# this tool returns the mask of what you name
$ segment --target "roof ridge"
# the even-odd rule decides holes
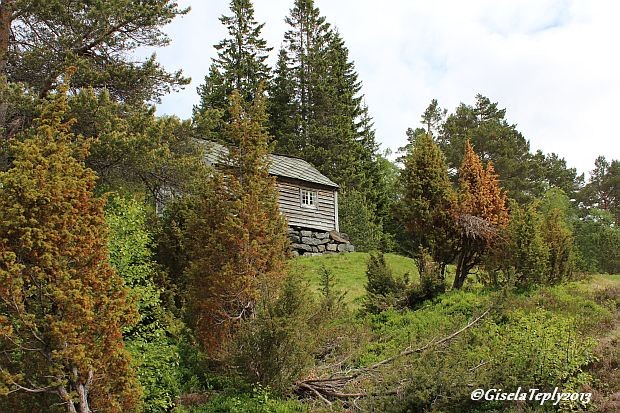
[[[274,153],[268,153],[271,161],[269,172],[272,175],[295,179],[302,181],[309,182],[326,186],[338,188],[340,186],[321,173],[317,168],[308,161],[302,158]],[[228,147],[216,141],[205,140],[201,140],[206,146],[211,145],[215,150],[206,152],[205,157],[207,162],[212,164],[218,162],[223,150],[228,152]],[[299,164],[299,161],[303,162],[303,166]],[[278,157],[283,158],[282,160],[277,160]]]

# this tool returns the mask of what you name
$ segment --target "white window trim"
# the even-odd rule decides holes
[[[300,188],[299,197],[300,195],[300,204],[301,208],[314,210],[318,210],[318,190],[306,188]],[[304,193],[313,194],[314,194],[314,201],[313,205],[308,204],[304,203]]]

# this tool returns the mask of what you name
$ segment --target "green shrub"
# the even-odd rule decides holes
[[[399,280],[394,276],[392,271],[387,264],[383,253],[371,253],[367,265],[366,275],[367,275],[366,294],[364,306],[365,310],[371,313],[377,313],[392,307],[402,307],[405,303],[405,291],[406,285],[405,280]]]
[[[281,400],[272,397],[268,390],[260,386],[255,386],[252,392],[248,394],[218,395],[213,396],[206,404],[193,407],[180,407],[175,410],[175,413],[298,413],[304,413],[309,411],[308,407],[299,401],[295,400]]]
[[[279,294],[272,297],[273,291],[263,291],[256,308],[256,313],[254,317],[243,322],[231,345],[231,361],[238,371],[242,375],[251,383],[259,383],[270,388],[277,394],[286,394],[290,392],[293,384],[307,367],[313,364],[313,352],[317,345],[316,326],[320,321],[313,318],[315,314],[315,305],[307,292],[308,287],[299,276],[288,275]]]
[[[389,244],[389,241],[384,241],[382,225],[379,224],[374,211],[374,207],[366,198],[363,193],[355,190],[340,193],[338,210],[340,230],[348,235],[353,245],[355,246],[357,251],[370,251],[378,249],[384,244]]]
[[[418,260],[418,269],[420,276],[420,280],[419,284],[415,284],[409,289],[408,296],[408,306],[411,308],[417,308],[424,301],[432,299],[445,292],[445,279],[440,265],[434,261],[430,255],[426,251],[422,251]]]
[[[336,286],[336,277],[331,269],[327,268],[324,264],[320,268],[320,286],[319,290],[321,297],[321,308],[325,310],[326,312],[334,315],[340,312],[345,306],[344,300],[346,293],[338,290]]]
[[[106,220],[110,230],[110,239],[109,244],[110,262],[123,279],[137,305],[140,316],[140,323],[124,332],[125,343],[132,356],[140,384],[143,390],[143,412],[150,413],[166,412],[172,407],[180,390],[179,363],[179,351],[175,337],[181,323],[162,307],[161,292],[154,281],[159,271],[150,248],[153,244],[151,232],[147,228],[145,207],[137,201],[116,197],[109,200],[106,210]]]

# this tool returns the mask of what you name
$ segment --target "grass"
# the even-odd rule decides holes
[[[393,387],[407,381],[402,401],[394,401],[401,412],[406,405],[413,411],[423,411],[429,392],[447,392],[455,402],[446,404],[444,411],[457,411],[456,406],[476,412],[477,406],[468,405],[470,388],[461,385],[459,381],[466,379],[482,388],[497,383],[512,387],[528,382],[542,382],[549,386],[561,386],[594,391],[593,406],[601,411],[619,411],[613,393],[620,383],[617,373],[620,362],[620,313],[620,275],[591,275],[555,286],[543,286],[520,292],[485,289],[473,276],[463,290],[449,290],[414,311],[387,310],[381,314],[351,315],[355,312],[345,312],[344,318],[331,326],[333,337],[326,343],[345,343],[343,353],[320,352],[327,358],[317,365],[317,372],[325,365],[339,361],[344,369],[364,367],[396,355],[407,347],[417,348],[457,331],[492,305],[494,310],[483,321],[455,338],[450,347],[403,359],[402,364],[388,365],[377,374],[382,378],[381,386]],[[346,301],[358,309],[365,294],[366,270],[369,253],[352,253],[295,258],[291,266],[308,280],[312,292],[318,292],[322,267],[331,270],[336,277],[337,288],[346,292]],[[278,397],[255,389],[252,393],[240,391],[213,395],[207,404],[195,408],[175,411],[191,413],[231,412],[310,412],[322,404]],[[408,274],[412,282],[419,282],[415,260],[394,254],[385,254],[386,260],[396,276]],[[360,400],[369,411],[385,411],[382,400]],[[474,370],[481,360],[487,361],[483,368]],[[453,266],[447,275],[451,278],[454,272]],[[498,403],[497,409],[510,407]],[[349,330],[339,326],[354,326]],[[536,405],[530,411],[540,411]],[[552,362],[562,359],[563,363]]]
[[[604,274],[606,275],[602,275],[598,276],[609,281],[620,284],[620,274]]]
[[[344,254],[335,254],[311,257],[298,257],[293,262],[293,269],[305,276],[314,292],[319,289],[320,269],[324,266],[333,272],[336,277],[336,287],[340,290],[346,292],[345,301],[355,306],[360,304],[362,298],[365,294],[366,276],[366,267],[369,257],[369,253],[355,252]],[[402,277],[408,274],[410,280],[417,281],[419,276],[416,264],[413,259],[394,254],[385,254],[386,261],[396,277]]]

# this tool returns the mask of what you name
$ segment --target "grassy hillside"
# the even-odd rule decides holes
[[[365,293],[365,287],[367,279],[365,274],[369,253],[356,252],[355,253],[327,255],[311,257],[299,257],[293,261],[293,266],[294,270],[301,273],[308,279],[313,290],[318,290],[321,271],[323,266],[333,272],[336,277],[338,289],[346,292],[345,300],[355,306],[359,304],[361,299]],[[417,280],[419,276],[415,261],[413,259],[394,254],[385,254],[386,260],[396,277],[402,277],[406,275],[413,281]]]
[[[509,411],[549,412],[557,408],[528,402],[515,410],[515,404],[506,402],[471,402],[471,389],[495,387],[514,390],[518,387],[552,389],[557,386],[567,391],[592,392],[590,404],[563,402],[560,411],[620,412],[620,403],[615,395],[620,382],[617,372],[620,365],[620,275],[595,275],[557,285],[536,287],[526,291],[491,289],[474,282],[466,284],[462,290],[449,290],[414,310],[387,310],[378,314],[363,313],[357,310],[365,293],[367,252],[314,257],[301,257],[292,261],[293,268],[307,278],[314,292],[318,291],[321,268],[325,267],[336,275],[338,288],[346,291],[351,311],[337,312],[334,318],[317,330],[310,330],[295,339],[303,342],[316,340],[315,365],[309,364],[300,379],[324,377],[380,364],[367,376],[342,388],[343,392],[368,392],[369,396],[358,399],[356,406],[363,411],[468,411],[472,412]],[[211,399],[205,405],[175,410],[180,413],[251,412],[350,412],[351,404],[345,400],[333,400],[331,407],[316,397],[281,396],[261,387],[247,385],[245,390],[226,388],[226,382],[215,376],[207,380]],[[414,260],[389,253],[385,258],[397,276],[408,273],[414,283],[419,278]],[[487,310],[489,314],[477,324],[465,329],[466,324]],[[463,332],[441,345],[430,345],[458,331]],[[425,349],[406,356],[399,356],[403,349]],[[400,397],[391,397],[389,391],[396,391]]]

